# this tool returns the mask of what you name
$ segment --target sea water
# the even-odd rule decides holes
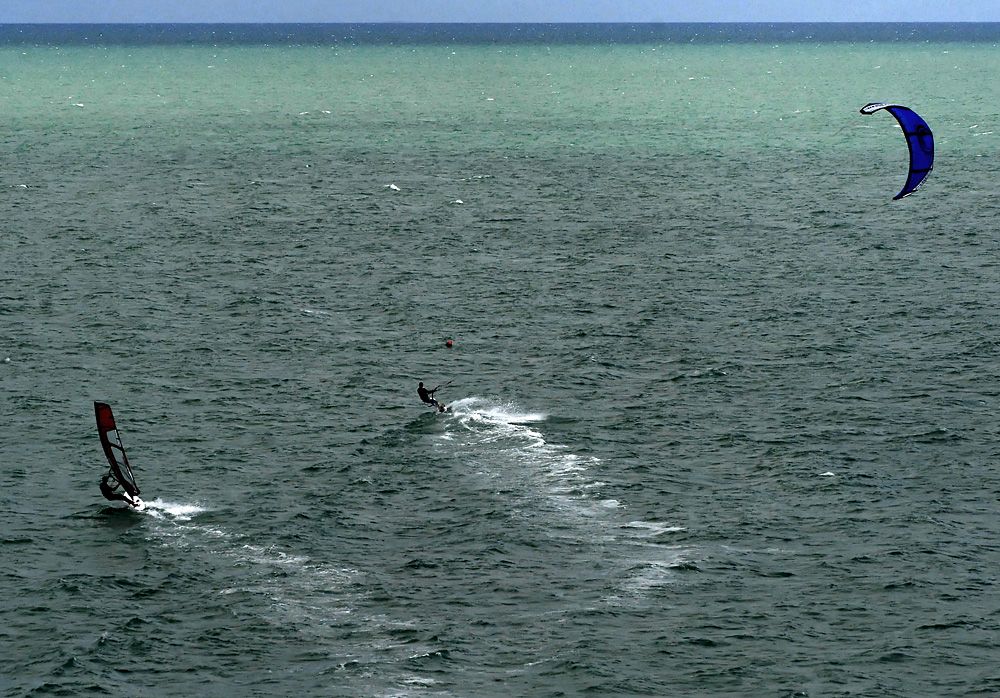
[[[774,27],[4,27],[0,49],[0,575],[0,689],[2,695],[251,696],[970,696],[1000,692],[1000,522],[1000,373],[997,46],[997,26]],[[104,502],[96,485],[104,471],[92,401],[111,403],[148,510],[136,513]],[[859,115],[868,101],[906,103],[924,117],[936,135],[936,168],[917,195],[893,202],[907,175],[906,143],[890,114]],[[417,381],[442,387],[443,416],[417,401]]]

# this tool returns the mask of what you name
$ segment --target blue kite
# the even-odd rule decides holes
[[[868,104],[859,111],[863,114],[869,115],[883,109],[889,111],[899,123],[907,140],[910,156],[909,174],[902,190],[892,199],[897,200],[909,195],[919,188],[933,168],[934,150],[933,135],[926,122],[910,108],[901,105],[875,102]]]

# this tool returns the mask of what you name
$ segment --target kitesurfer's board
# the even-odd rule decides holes
[[[145,505],[139,497],[140,491],[130,468],[126,454],[120,438],[110,406],[104,403],[94,402],[95,412],[99,436],[102,447],[110,466],[110,472],[119,485],[123,488],[125,497],[123,501],[138,510],[144,509]]]

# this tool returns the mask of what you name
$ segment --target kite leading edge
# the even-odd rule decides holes
[[[893,199],[897,200],[909,195],[918,189],[933,168],[934,150],[933,135],[926,122],[914,111],[903,105],[876,102],[868,104],[859,110],[863,114],[869,115],[883,109],[889,111],[899,123],[905,135],[910,155],[909,175],[901,191]]]

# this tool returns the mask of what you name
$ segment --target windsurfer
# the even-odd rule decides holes
[[[95,402],[95,413],[100,441],[111,470],[101,479],[100,488],[103,496],[110,501],[123,501],[137,510],[145,509],[145,505],[139,497],[140,490],[131,471],[114,419],[110,406],[105,403]]]
[[[103,496],[110,501],[123,501],[135,507],[133,500],[126,492],[117,492],[116,490],[120,485],[116,482],[114,488],[109,484],[109,480],[113,477],[111,473],[107,473],[102,479],[100,483],[100,489]]]
[[[444,412],[446,407],[431,396],[442,386],[435,387],[434,389],[429,390],[425,388],[423,383],[420,381],[417,391],[422,402],[437,407],[440,412]]]

